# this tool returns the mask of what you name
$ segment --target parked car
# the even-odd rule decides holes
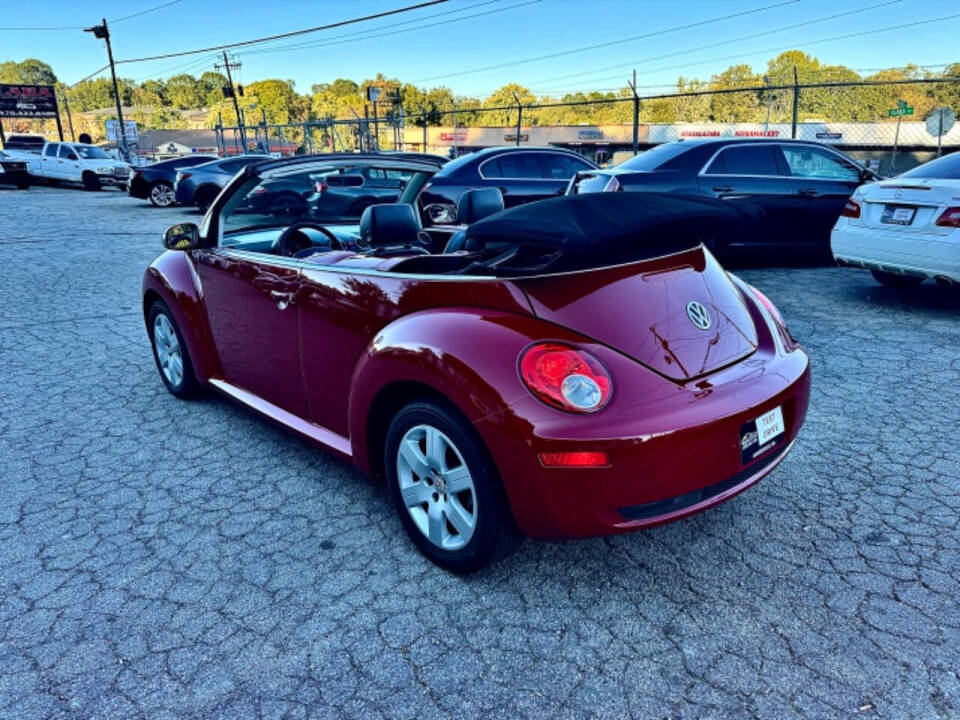
[[[86,190],[98,190],[105,185],[125,188],[128,179],[130,167],[128,163],[112,159],[104,150],[95,145],[71,142],[46,142],[39,153],[26,150],[4,150],[15,159],[25,161],[30,177],[55,182],[81,183]]]
[[[758,482],[786,456],[803,422],[809,397],[809,362],[767,297],[722,269],[701,242],[738,218],[725,204],[710,199],[616,194],[557,198],[496,213],[468,227],[463,251],[431,253],[425,248],[418,214],[409,203],[373,205],[360,218],[360,243],[351,249],[323,224],[241,212],[245,195],[269,179],[324,172],[322,158],[304,158],[245,167],[214,201],[202,224],[176,224],[165,233],[165,252],[145,272],[142,291],[146,327],[161,380],[172,394],[186,398],[204,387],[215,389],[370,472],[384,475],[397,513],[414,544],[431,560],[457,573],[477,570],[509,546],[515,527],[534,537],[586,536],[630,531],[674,520],[724,501]],[[395,161],[412,170],[417,160]]]
[[[571,178],[579,172],[597,170],[597,165],[575,152],[557,148],[497,147],[485,149],[465,155],[451,161],[431,179],[419,198],[422,221],[428,225],[434,224],[449,225],[457,222],[456,205],[464,190],[491,187],[499,188],[507,208],[564,194]]]
[[[739,206],[743,219],[741,232],[724,246],[713,248],[721,257],[739,249],[773,249],[798,248],[824,255],[828,252],[830,234],[849,197],[861,184],[878,179],[874,173],[833,148],[815,143],[793,140],[713,138],[700,140],[681,140],[657,146],[614,167],[582,174],[571,182],[568,193],[577,194],[612,191],[685,193],[717,198]]]
[[[918,285],[929,277],[948,283],[960,283],[960,152],[954,152],[913,169],[895,178],[863,186],[856,191],[846,205],[833,230],[830,247],[837,262],[870,269],[875,279],[882,284],[903,287]]]
[[[239,170],[249,165],[272,159],[266,155],[249,154],[239,156],[214,160],[185,169],[177,170],[174,177],[174,191],[176,203],[182,205],[196,205],[201,212],[205,212],[222,189]]]
[[[34,134],[12,134],[6,136],[3,142],[3,148],[6,150],[22,150],[31,151],[37,153],[41,152],[46,141],[44,135]]]
[[[128,192],[130,196],[141,199],[149,199],[152,204],[157,207],[169,207],[175,203],[174,183],[177,170],[211,162],[216,158],[206,155],[195,154],[170,159],[139,167],[131,168],[128,185]]]
[[[27,169],[27,161],[15,158],[4,151],[0,150],[0,184],[7,184],[16,186],[19,189],[28,189],[30,185],[30,178]]]

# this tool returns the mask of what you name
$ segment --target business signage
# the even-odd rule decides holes
[[[508,142],[517,142],[517,134],[516,133],[512,134],[504,134],[504,140]],[[529,140],[529,134],[521,134],[519,137],[521,142],[525,142]]]
[[[745,129],[725,130],[727,129],[684,129],[679,132],[681,137],[780,137],[780,131],[776,129],[761,130]]]
[[[837,140],[842,139],[842,132],[816,132],[816,139],[824,139]]]
[[[105,120],[106,137],[108,142],[119,142],[119,122],[114,119]],[[124,124],[126,142],[130,144],[136,144],[138,141],[138,130],[136,121],[125,121]]]
[[[447,132],[440,132],[440,140],[448,142],[465,142],[467,138],[467,132],[465,131]]]
[[[56,96],[53,86],[39,85],[0,84],[0,117],[27,118],[54,118],[58,116]]]
[[[604,137],[603,131],[599,129],[582,129],[578,131],[578,139],[583,140],[602,140]]]

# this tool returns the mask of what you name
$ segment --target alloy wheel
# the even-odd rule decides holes
[[[160,183],[152,187],[150,191],[150,198],[154,205],[161,207],[167,207],[173,204],[174,200],[174,193],[173,188],[166,184]]]
[[[403,502],[417,528],[433,545],[444,550],[459,550],[468,544],[477,526],[477,495],[472,475],[460,451],[448,436],[431,425],[421,424],[410,428],[403,436],[397,452],[397,477]]]
[[[171,322],[165,314],[161,313],[155,318],[153,331],[155,351],[161,371],[168,382],[174,387],[179,387],[183,380],[184,375],[183,358],[178,338]]]

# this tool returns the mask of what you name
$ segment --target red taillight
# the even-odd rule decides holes
[[[616,176],[612,176],[603,189],[602,192],[613,192],[618,191],[622,188]]]
[[[315,181],[315,189],[317,193],[324,193],[328,189],[328,185],[322,181]]]
[[[142,171],[138,170],[137,170],[133,172],[133,178],[142,177]]]
[[[255,188],[251,191],[251,195],[259,195],[267,193],[267,188],[261,185]]]
[[[192,176],[192,173],[186,172],[179,174],[179,180],[184,180]]]
[[[780,336],[785,350],[790,353],[797,348],[798,344],[789,331],[780,313],[774,304],[760,291],[751,285],[748,286],[754,295],[772,318]]]
[[[555,408],[574,413],[589,413],[598,411],[608,403],[612,393],[612,380],[600,362],[584,351],[556,343],[539,343],[528,348],[520,357],[520,374],[527,387],[541,401]]]
[[[935,223],[938,226],[945,227],[960,228],[960,207],[954,206],[956,207],[948,207],[937,219]]]
[[[539,459],[543,467],[564,467],[568,468],[583,467],[606,467],[611,464],[606,453],[602,451],[570,451],[568,452],[549,452],[539,453]]]
[[[841,217],[856,218],[860,218],[861,214],[861,205],[852,199],[849,199],[841,212]]]

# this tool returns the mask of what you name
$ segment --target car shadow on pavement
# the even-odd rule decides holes
[[[898,288],[879,285],[859,285],[849,287],[849,294],[852,299],[869,304],[881,306],[885,308],[900,310],[911,308],[918,310],[957,313],[960,309],[960,285],[949,286],[927,281],[920,285],[908,288]]]

